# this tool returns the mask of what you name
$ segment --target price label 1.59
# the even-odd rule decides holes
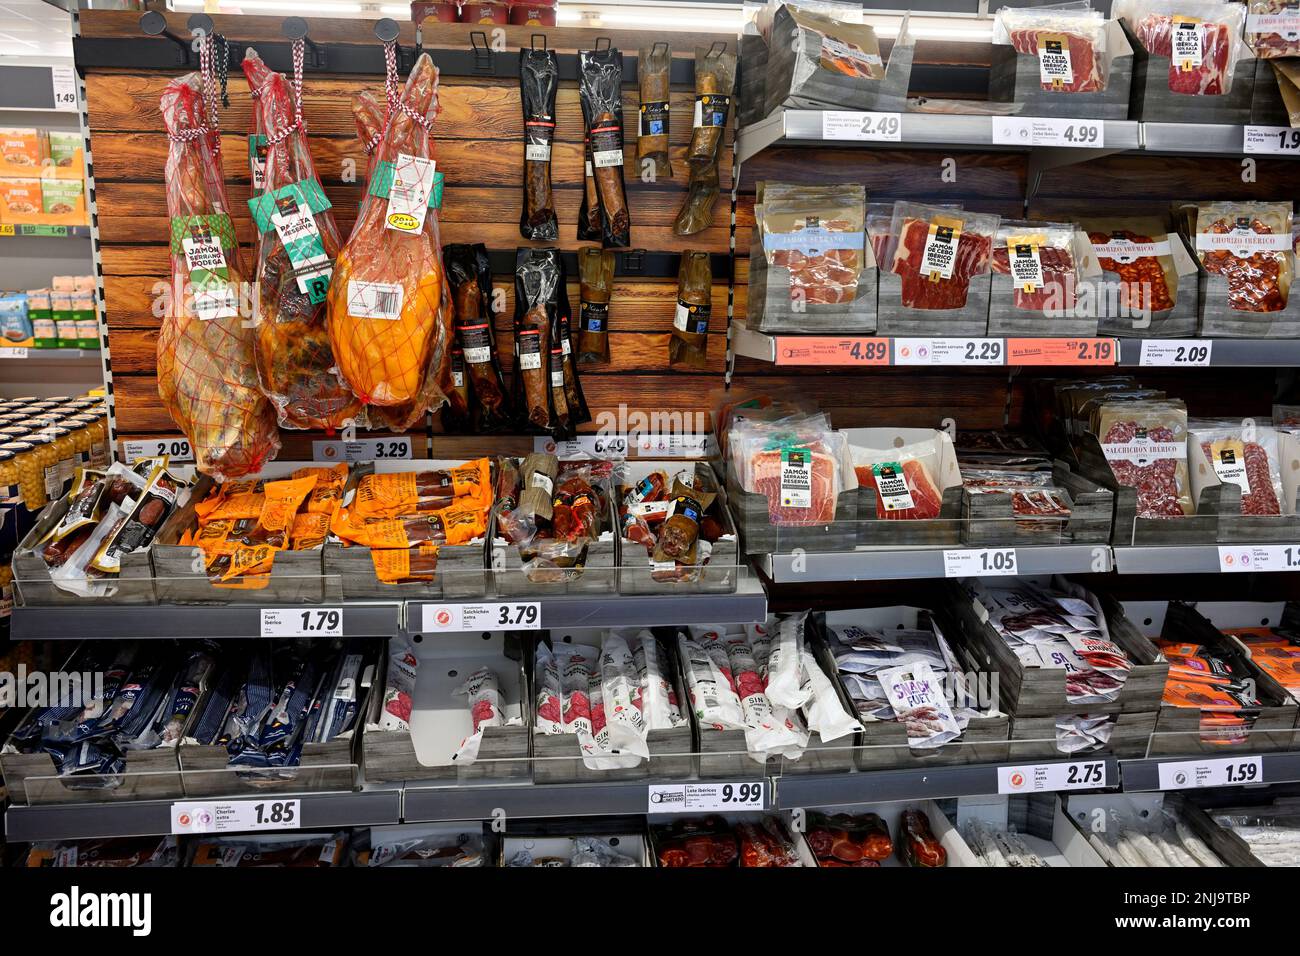
[[[423,632],[445,632],[511,630],[533,630],[541,627],[541,602],[508,602],[504,603],[461,604],[427,604],[423,606],[421,619]]]
[[[1142,341],[1139,365],[1146,367],[1206,367],[1210,365],[1213,349],[1213,340],[1163,340],[1147,339]]]
[[[944,577],[1013,576],[1019,574],[1016,549],[1011,548],[1002,549],[978,549],[944,550]]]
[[[1300,156],[1300,129],[1288,127],[1279,127],[1251,126],[1244,126],[1243,152],[1259,154],[1277,154],[1295,156]]]
[[[1159,789],[1164,790],[1189,789],[1204,787],[1253,785],[1265,782],[1262,760],[1258,755],[1248,757],[1221,758],[1167,762],[1158,765]]]
[[[763,781],[752,782],[700,783],[678,784],[650,784],[648,790],[648,813],[655,814],[739,811],[765,809],[765,785]]]
[[[263,608],[261,612],[260,637],[343,637],[343,608]]]
[[[1300,571],[1300,544],[1288,545],[1231,545],[1218,547],[1220,573],[1261,572]]]
[[[190,442],[183,438],[164,438],[160,439],[130,440],[122,442],[122,448],[124,463],[131,464],[144,458],[167,456],[172,464],[194,462],[194,454]]]
[[[1006,794],[1061,791],[1066,790],[1103,788],[1107,786],[1107,766],[1104,760],[1037,765],[998,767],[998,794]]]
[[[901,141],[901,128],[902,122],[900,113],[840,111],[822,111],[822,138],[826,140],[848,140],[897,142]]]
[[[178,834],[238,832],[296,829],[301,829],[301,800],[256,800],[209,802],[175,802],[171,808],[171,833]]]

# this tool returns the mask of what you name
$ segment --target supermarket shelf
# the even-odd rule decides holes
[[[926,768],[832,774],[787,774],[778,778],[776,787],[777,805],[783,809],[807,808],[887,801],[954,798],[964,796],[996,795],[999,791],[999,768],[1004,767],[1052,766],[1089,761],[1085,754],[1076,760],[1048,761],[1030,761],[1013,764],[938,766]],[[1112,757],[1105,757],[1106,779],[1112,788],[1120,781],[1118,762]]]
[[[100,350],[74,349],[48,349],[28,348],[18,351],[22,354],[13,354],[16,350],[0,346],[0,360],[20,361],[30,363],[62,363],[86,361],[93,361],[98,362],[100,358]]]
[[[1247,762],[1258,757],[1261,762],[1260,782],[1265,785],[1300,782],[1300,753],[1278,753],[1257,755],[1251,754],[1226,753],[1222,755],[1212,754],[1200,757],[1190,756],[1135,759],[1120,761],[1123,789],[1127,792],[1147,792],[1160,790],[1159,771],[1162,765],[1188,765],[1229,758],[1235,763]]]
[[[917,113],[900,113],[900,138],[897,142],[877,140],[832,140],[836,146],[882,148],[924,147],[1014,149],[1029,148],[997,145],[993,143],[993,118],[988,116]],[[799,145],[823,143],[823,110],[782,110],[775,112],[761,121],[737,132],[735,147],[737,161],[743,163],[775,144]],[[1141,149],[1141,123],[1126,121],[1104,121],[1104,153]],[[1080,150],[1080,159],[1100,150]],[[1240,152],[1241,141],[1239,136],[1235,151]]]
[[[1113,548],[1115,570],[1120,574],[1163,574],[1220,573],[1220,563],[1217,545],[1188,545],[1184,546],[1118,546]]]
[[[1209,365],[1213,367],[1283,367],[1300,365],[1300,340],[1276,339],[1222,339],[1209,339],[1162,340],[1170,344],[1206,345],[1210,347]],[[1138,366],[1142,364],[1143,339],[1119,339],[1119,366]]]
[[[759,559],[764,573],[776,584],[944,578],[945,574],[944,549],[878,549],[836,553],[824,552],[766,554]],[[1015,549],[1018,573],[1022,575],[1088,573],[1103,573],[1112,569],[1111,549],[1103,545],[1021,546]],[[950,550],[985,550],[955,548]]]
[[[641,780],[571,784],[530,784],[477,786],[409,787],[404,792],[404,823],[423,823],[462,820],[488,820],[496,816],[529,818],[628,815],[645,815],[648,809],[649,787],[657,783],[676,784],[686,781]],[[765,788],[764,810],[774,807],[772,788],[770,784]],[[760,769],[755,763],[756,772],[748,782],[758,778]],[[723,783],[725,780],[707,780],[700,783]]]
[[[171,833],[171,808],[174,802],[228,802],[197,799],[191,801],[153,801],[54,805],[10,806],[5,813],[5,834],[9,842],[163,835]],[[376,789],[353,792],[295,794],[289,793],[268,793],[265,799],[297,799],[301,801],[302,829],[308,829],[397,824],[401,821],[402,792],[397,789]],[[234,799],[249,800],[257,797],[245,795]]]
[[[89,226],[28,225],[21,224],[0,224],[0,238],[21,239],[48,238],[67,238],[88,239],[91,235],[91,230]]]
[[[1221,124],[1200,124],[1154,123],[1142,123],[1143,149],[1150,152],[1208,155],[1237,155],[1244,154],[1245,127],[1241,125]],[[1271,158],[1282,158],[1275,155]]]
[[[194,606],[180,605],[142,606],[71,605],[67,606],[15,607],[12,612],[11,631],[14,640],[162,638],[260,638],[262,607],[256,605]],[[294,610],[322,610],[332,607],[342,607],[342,630],[345,637],[392,636],[401,629],[403,605],[399,602],[348,603],[300,606]]]
[[[767,608],[766,594],[755,576],[741,578],[735,593],[690,593],[667,595],[635,595],[613,594],[562,595],[539,597],[490,598],[463,604],[507,603],[512,604],[536,602],[540,605],[540,628],[646,626],[678,625],[710,621],[730,623],[758,623],[766,620]],[[424,609],[428,607],[446,607],[448,602],[409,602],[407,606],[408,629],[414,633],[423,629]]]

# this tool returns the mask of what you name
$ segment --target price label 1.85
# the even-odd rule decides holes
[[[171,833],[178,834],[236,832],[301,829],[301,804],[298,799],[286,800],[255,800],[208,802],[181,801],[171,804]]]
[[[261,612],[260,637],[343,637],[342,607],[328,608],[263,608]]]

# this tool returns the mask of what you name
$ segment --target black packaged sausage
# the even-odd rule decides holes
[[[602,237],[599,202],[593,170],[590,140],[584,136],[584,188],[579,211],[577,230],[577,239],[585,241],[600,241]]]
[[[572,341],[572,330],[573,326],[570,300],[568,293],[567,272],[564,268],[562,257],[561,261],[562,275],[557,291],[557,321],[562,355],[565,397],[574,431],[578,425],[591,421],[591,416],[583,394],[577,370],[577,364]]]
[[[450,244],[444,247],[445,274],[453,303],[456,342],[462,353],[466,383],[472,397],[471,408],[476,410],[478,430],[490,432],[510,428],[513,416],[496,349],[493,320],[490,258],[484,244]]]
[[[630,216],[624,181],[624,133],[622,103],[622,56],[620,51],[611,47],[590,51],[579,51],[580,97],[591,151],[592,169],[600,211],[602,245],[608,248],[624,248],[630,246]]]
[[[525,48],[520,51],[519,69],[524,128],[524,193],[520,224],[521,235],[529,240],[553,241],[558,239],[559,233],[552,188],[551,169],[552,146],[556,124],[555,109],[558,78],[558,59],[556,53],[547,49]]]
[[[560,254],[555,248],[520,248],[517,252],[515,276],[514,349],[514,384],[521,427],[526,430],[548,432],[556,426],[551,383],[550,352],[557,307],[556,292],[562,277]]]

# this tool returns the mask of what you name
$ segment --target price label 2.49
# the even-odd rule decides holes
[[[902,122],[900,113],[840,111],[822,111],[822,138],[826,140],[849,140],[897,142],[901,141],[901,128]]]
[[[260,637],[343,637],[342,608],[315,608],[311,609],[289,608],[263,608],[261,614]]]

